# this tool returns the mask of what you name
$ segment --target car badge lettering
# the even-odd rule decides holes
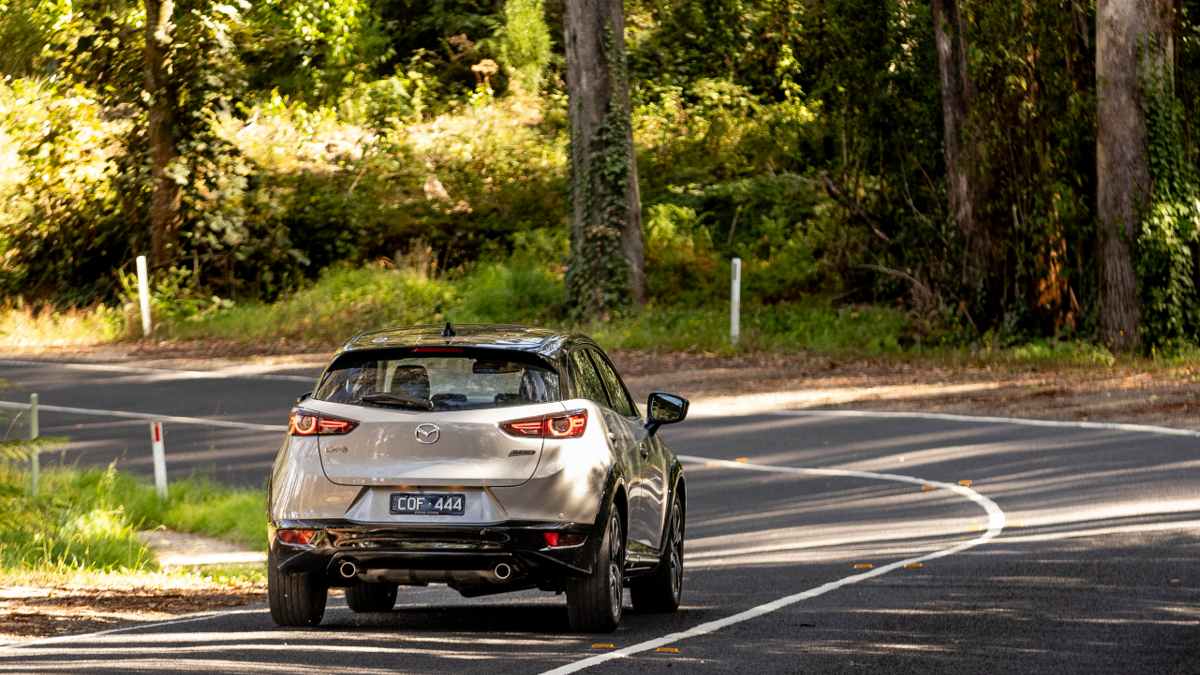
[[[431,444],[438,442],[440,435],[440,429],[437,425],[429,423],[425,423],[417,426],[415,430],[415,437],[418,443]]]

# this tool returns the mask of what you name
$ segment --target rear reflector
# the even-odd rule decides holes
[[[318,530],[310,529],[279,529],[276,535],[279,540],[285,543],[295,545],[307,545],[311,544],[318,534]]]
[[[501,429],[512,436],[532,438],[575,438],[580,437],[585,433],[587,422],[587,412],[585,408],[565,413],[560,413],[503,422],[499,425]]]
[[[543,536],[546,547],[551,548],[573,547],[582,544],[585,540],[585,536],[581,534],[565,533],[554,531],[543,532]]]
[[[291,414],[289,420],[289,434],[295,436],[342,435],[353,431],[359,424],[355,421],[295,409]]]

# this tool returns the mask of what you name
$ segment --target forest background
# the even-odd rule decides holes
[[[726,349],[730,258],[744,260],[745,348],[896,351],[1068,344],[1087,353],[1189,354],[1200,341],[1200,201],[1196,125],[1200,101],[1200,2],[1138,0],[1126,14],[1101,0],[633,0],[624,3],[624,55],[644,257],[645,298],[616,292],[599,312],[573,288],[571,132],[563,0],[265,0],[257,2],[0,0],[0,343],[11,346],[94,343],[138,338],[133,258],[150,254],[158,339],[293,340],[325,347],[377,324],[477,320],[581,326],[619,346]],[[1122,289],[1109,272],[1124,265],[1131,275]]]

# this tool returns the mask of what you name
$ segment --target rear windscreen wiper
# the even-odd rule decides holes
[[[364,395],[357,400],[367,403],[419,410],[433,410],[433,404],[428,400],[410,398],[391,393],[381,392],[377,392]]]

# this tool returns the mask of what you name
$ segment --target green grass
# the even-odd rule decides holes
[[[317,349],[333,349],[358,331],[390,326],[442,322],[521,323],[588,333],[607,348],[665,351],[698,351],[720,354],[759,351],[782,352],[806,351],[840,356],[927,360],[943,365],[992,365],[1043,368],[1107,367],[1121,364],[1141,368],[1185,367],[1200,362],[1200,351],[1114,358],[1104,347],[1085,341],[1037,340],[1010,345],[988,335],[970,344],[941,344],[938,338],[920,340],[908,315],[893,307],[865,305],[838,306],[821,297],[764,307],[748,297],[743,307],[741,341],[736,348],[729,343],[728,303],[722,297],[703,302],[704,293],[690,304],[669,304],[658,298],[639,311],[602,322],[570,322],[562,271],[547,261],[557,259],[552,253],[531,251],[505,261],[486,263],[435,278],[414,271],[382,265],[330,268],[311,284],[272,303],[250,302],[227,303],[196,312],[162,311],[155,333],[169,340],[216,340],[258,348],[282,341]],[[100,307],[90,313],[80,310],[58,315],[16,307],[0,311],[0,319],[14,318],[26,335],[24,346],[80,343],[90,336],[96,344],[133,338],[115,329],[117,310]],[[0,329],[0,347],[12,342],[12,336]]]
[[[29,473],[6,462],[0,465],[0,568],[63,571],[78,569],[97,571],[149,571],[157,567],[152,554],[136,537],[136,531],[162,525],[175,530],[228,539],[259,550],[266,550],[265,496],[262,491],[224,487],[205,479],[186,479],[171,483],[168,500],[159,500],[151,484],[113,469],[50,468],[42,473],[38,498],[28,495]]]

